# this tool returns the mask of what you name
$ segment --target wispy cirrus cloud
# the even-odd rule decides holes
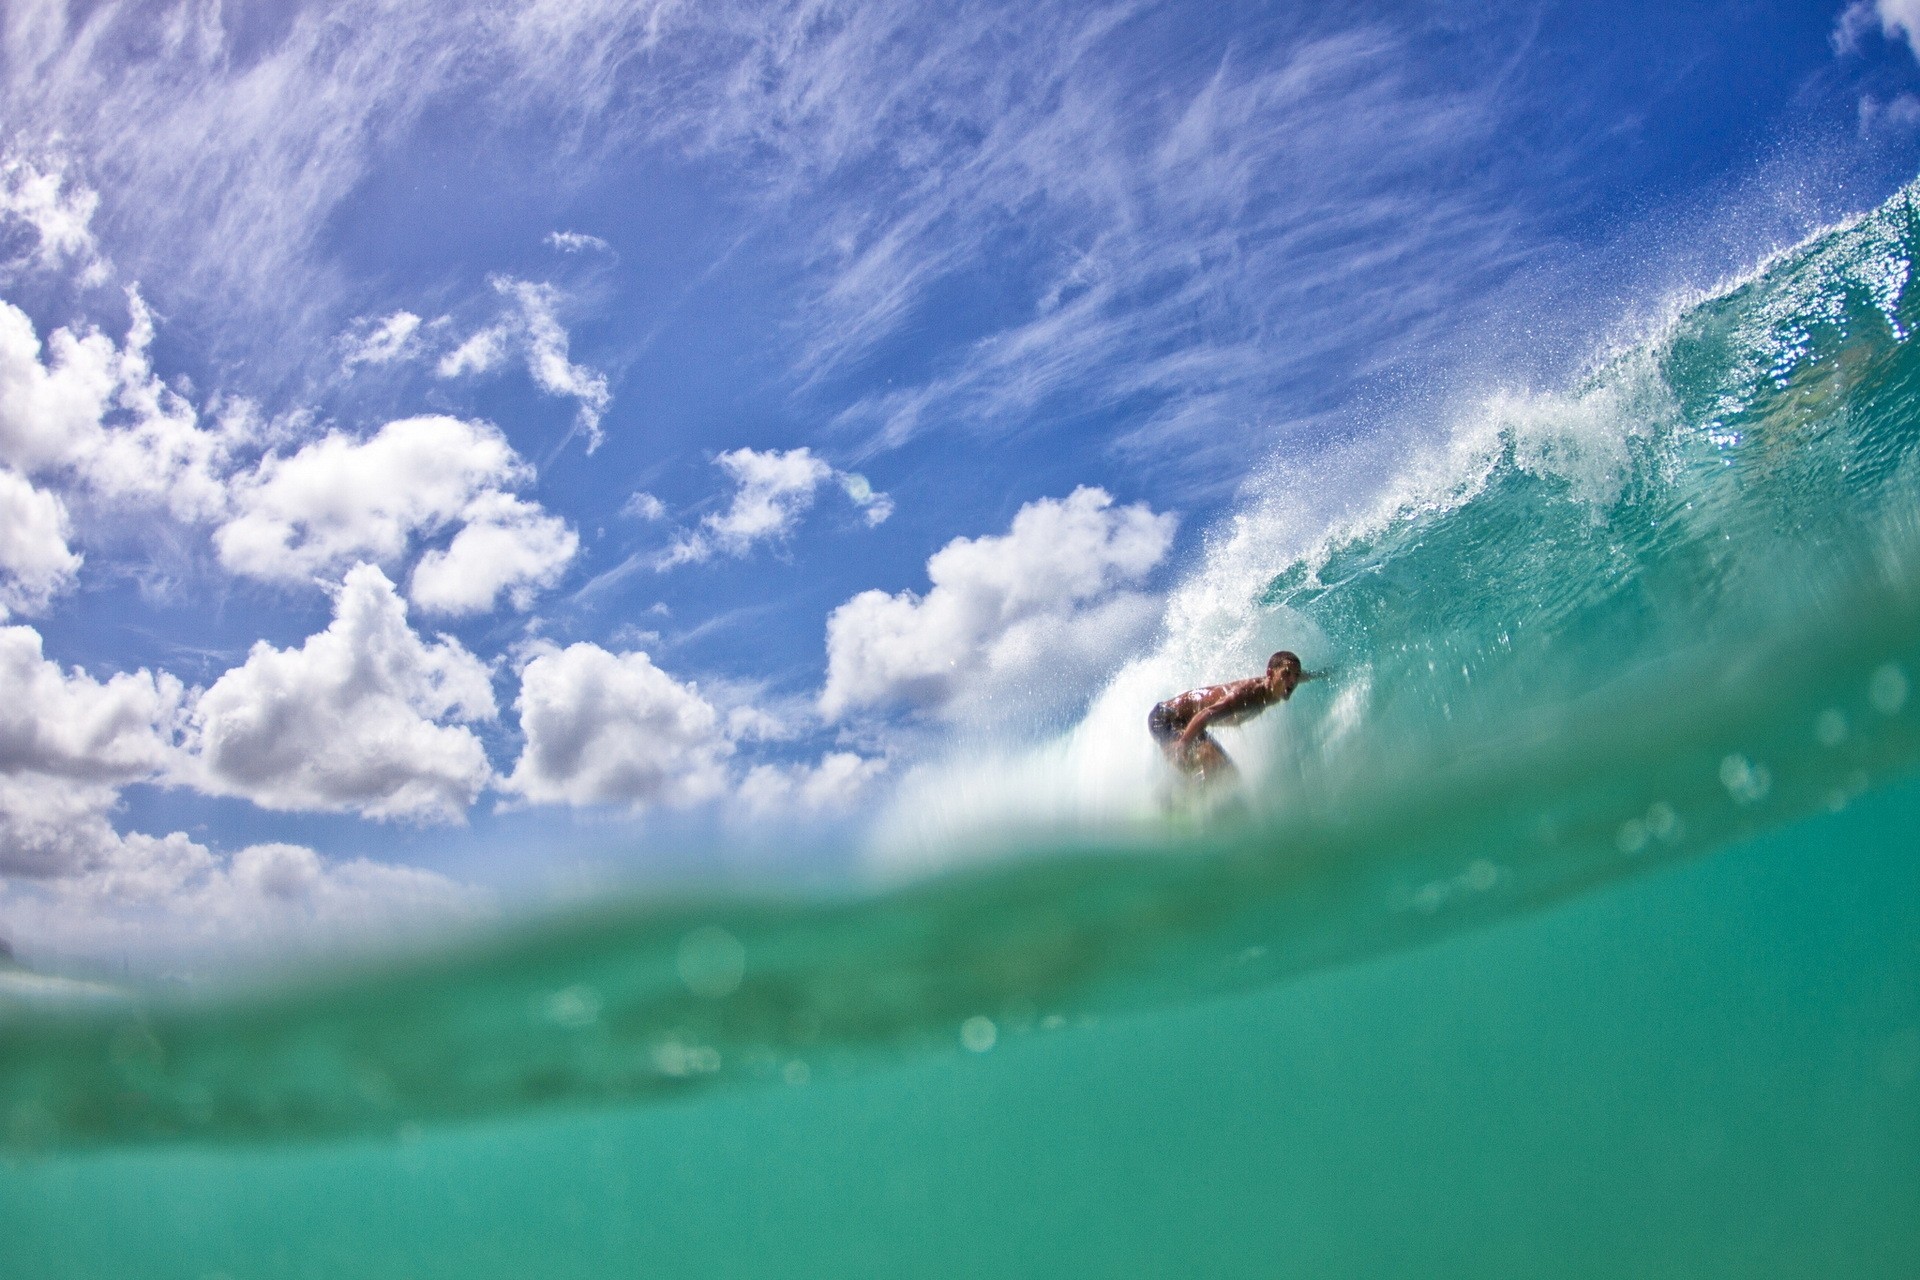
[[[1530,252],[1529,209],[1486,165],[1487,144],[1511,123],[1502,93],[1503,60],[1525,47],[1526,24],[1492,24],[1445,62],[1400,26],[1324,13],[1234,38],[1180,40],[1155,61],[1138,54],[1165,17],[1150,5],[1061,8],[974,3],[934,24],[907,7],[782,5],[702,11],[713,75],[679,89],[652,127],[692,148],[732,159],[739,182],[762,195],[802,268],[791,374],[803,392],[831,404],[864,453],[898,446],[926,432],[1049,430],[1096,413],[1124,415],[1118,448],[1171,463],[1184,475],[1237,473],[1249,438],[1264,439],[1283,389],[1309,382],[1323,403],[1421,347]],[[911,342],[918,371],[874,392],[861,372]],[[947,302],[978,287],[998,304],[956,325]]]
[[[90,224],[99,200],[96,191],[71,180],[60,162],[38,163],[18,155],[0,158],[0,235],[6,235],[9,242],[0,252],[0,269],[28,264],[48,270],[68,265],[75,267],[76,283],[87,286],[103,283],[110,274],[109,264],[100,257]]]
[[[409,311],[398,310],[383,317],[363,317],[356,321],[340,339],[342,371],[347,372],[360,365],[385,366],[409,359],[416,352],[418,336],[423,323],[421,317]]]
[[[488,373],[506,360],[518,355],[535,384],[548,394],[573,399],[578,403],[577,423],[587,434],[587,453],[595,452],[603,440],[601,420],[612,399],[605,375],[570,360],[570,336],[558,319],[559,290],[548,284],[497,276],[490,283],[508,301],[506,312],[490,324],[464,338],[436,362],[435,373],[443,379]]]
[[[1867,34],[1877,28],[1887,40],[1903,39],[1920,58],[1920,0],[1854,0],[1838,16],[1831,38],[1835,52],[1845,54],[1856,52]]]
[[[555,230],[547,236],[546,243],[560,252],[569,254],[591,251],[606,253],[613,252],[610,243],[601,237],[586,233]]]
[[[117,235],[143,245],[138,268],[177,261],[202,293],[259,301],[271,280],[276,306],[324,306],[332,267],[315,257],[316,231],[366,175],[389,160],[429,105],[457,91],[483,107],[483,127],[506,128],[540,110],[560,125],[552,146],[577,157],[651,144],[705,157],[720,194],[742,208],[741,234],[791,258],[800,275],[790,314],[793,384],[838,402],[838,422],[875,450],[933,430],[1011,430],[1091,412],[1122,410],[1132,424],[1120,446],[1218,469],[1216,435],[1270,420],[1275,392],[1313,370],[1331,387],[1378,368],[1430,335],[1439,319],[1526,252],[1525,213],[1471,160],[1505,124],[1499,62],[1526,39],[1488,16],[1480,39],[1448,41],[1445,59],[1400,26],[1323,13],[1175,43],[1149,69],[1140,54],[1173,18],[1146,4],[1054,8],[979,0],[935,21],[917,7],[825,3],[404,5],[378,0],[297,9],[277,23],[245,22],[212,8],[159,10],[109,3],[81,12],[43,0],[18,8],[6,24],[7,108],[27,134],[71,136],[109,195],[104,212]],[[1002,307],[943,338],[917,373],[881,393],[834,387],[987,269],[998,273]],[[548,391],[577,398],[590,437],[605,395],[561,347],[536,341],[535,376]],[[479,333],[460,368],[479,368],[507,339]],[[554,233],[560,249],[591,244],[581,233]]]
[[[392,0],[350,0],[245,11],[200,3],[149,4],[118,0],[80,7],[63,0],[20,0],[0,16],[0,107],[16,140],[29,147],[61,144],[103,196],[95,221],[123,252],[131,274],[230,319],[275,318],[277,331],[320,336],[348,288],[338,266],[324,253],[322,227],[364,179],[400,151],[425,110],[454,92],[464,95],[478,130],[504,126],[537,107],[577,121],[606,109],[617,73],[657,39],[669,3],[410,4]]]

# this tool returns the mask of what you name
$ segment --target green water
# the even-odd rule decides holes
[[[946,838],[962,869],[823,898],[732,894],[691,902],[624,899],[298,980],[62,998],[0,983],[0,1276],[1014,1275],[1909,1276],[1920,1274],[1920,414],[1920,291],[1910,289],[1920,230],[1907,192],[1684,311],[1565,393],[1490,396],[1365,511],[1285,549],[1247,513],[1172,598],[1162,652],[1111,687],[1058,745],[944,773]],[[1237,740],[1250,783],[1220,809],[1155,803],[1135,678],[1243,665],[1284,643],[1337,670]],[[1075,823],[1022,821],[988,779],[1028,774],[1074,801]]]
[[[1074,1028],[1009,1036],[981,1055],[955,1047],[806,1084],[722,1092],[668,1105],[550,1112],[366,1140],[281,1147],[167,1147],[15,1159],[0,1168],[0,1255],[18,1277],[938,1276],[1914,1276],[1920,1270],[1920,790],[1909,786],[1768,837],[1483,931],[1258,991]]]

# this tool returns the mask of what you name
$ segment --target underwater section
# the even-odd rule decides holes
[[[1520,1280],[1547,1275],[1903,1280],[1920,1268],[1920,787],[1909,782],[1735,845],[1429,945],[1235,994],[1048,1028],[1008,1022],[877,1068],[689,1095],[665,1105],[522,1108],[478,1124],[402,1125],[335,1141],[153,1143],[0,1156],[0,1264],[37,1280],[377,1277],[398,1280],[676,1276],[1126,1277],[1172,1275]]]

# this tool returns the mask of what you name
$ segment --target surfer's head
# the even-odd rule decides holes
[[[1304,676],[1301,662],[1297,655],[1290,651],[1277,651],[1271,656],[1267,665],[1267,679],[1269,684],[1283,696],[1288,696]]]

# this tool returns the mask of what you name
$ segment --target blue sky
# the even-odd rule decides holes
[[[424,912],[478,916],[582,882],[736,863],[763,875],[843,868],[895,788],[967,742],[1030,742],[1071,729],[1097,691],[1170,628],[1164,603],[1238,514],[1328,496],[1276,491],[1275,461],[1404,448],[1445,429],[1451,405],[1492,391],[1554,386],[1690,288],[1706,287],[1911,178],[1920,143],[1920,4],[993,5],[528,3],[138,4],[19,0],[0,18],[0,608],[0,935],[46,957],[287,939]]]

